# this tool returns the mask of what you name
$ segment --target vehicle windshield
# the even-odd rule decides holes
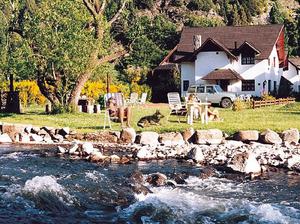
[[[223,89],[218,85],[216,85],[215,88],[216,91],[219,92],[223,92]]]

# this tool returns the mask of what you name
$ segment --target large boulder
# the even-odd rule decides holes
[[[229,161],[227,166],[233,170],[239,172],[248,174],[250,173],[257,174],[261,173],[261,167],[255,156],[255,154],[247,152],[242,152],[244,153],[239,153],[233,156],[230,161]]]
[[[181,133],[178,133],[171,132],[167,133],[164,133],[159,135],[159,142],[165,145],[169,145],[167,146],[174,145],[180,145],[184,144],[184,141],[182,136]]]
[[[188,143],[189,141],[189,143],[194,141],[194,138],[195,130],[191,127],[187,129],[182,132],[183,140]]]
[[[291,129],[287,130],[285,130],[282,134],[282,139],[284,142],[293,143],[298,143],[299,141],[299,133],[298,129],[294,128]]]
[[[0,137],[0,143],[12,143],[12,139],[10,137],[7,133],[3,133],[5,134],[1,134]]]
[[[167,176],[161,173],[156,173],[149,175],[146,179],[146,181],[150,184],[154,186],[164,186],[166,184],[167,180]]]
[[[197,147],[192,148],[189,152],[188,155],[189,160],[190,159],[192,159],[196,162],[199,163],[204,161],[205,159],[204,155],[203,154],[202,149]]]
[[[280,138],[279,134],[278,134],[275,132],[269,129],[267,129],[267,130],[261,133],[260,136],[260,140],[262,143],[269,144],[280,144],[282,143],[282,139]]]
[[[120,136],[120,141],[124,143],[134,143],[136,138],[136,133],[134,129],[132,128],[126,128],[122,129]]]
[[[208,145],[215,144],[219,144],[222,142],[223,138],[223,134],[221,130],[215,129],[211,129],[207,130],[197,130],[195,133],[195,143],[198,144],[210,144]]]
[[[259,132],[255,130],[243,130],[245,131],[240,131],[236,133],[234,137],[236,139],[234,140],[246,142],[253,141],[258,141],[259,137]]]
[[[137,139],[137,143],[139,144],[155,146],[159,144],[158,140],[159,136],[159,134],[155,132],[150,132],[151,131],[147,132],[142,132]]]

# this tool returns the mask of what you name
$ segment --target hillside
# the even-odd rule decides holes
[[[135,0],[131,13],[134,14],[132,22],[139,23],[139,30],[142,25],[142,29],[134,35],[135,62],[129,58],[124,64],[135,64],[150,67],[155,67],[166,53],[175,46],[178,40],[180,32],[183,26],[221,26],[226,25],[233,26],[275,23],[285,24],[286,28],[286,47],[289,51],[289,55],[300,55],[299,42],[300,31],[298,27],[300,26],[299,17],[300,9],[299,0]],[[128,39],[129,43],[128,33],[131,30],[126,30],[130,23],[122,27],[124,32],[121,39]],[[146,31],[160,29],[155,37]],[[139,46],[139,35],[143,35],[144,40],[142,41],[143,47]],[[138,63],[136,60],[137,53],[141,57]],[[147,53],[151,55],[142,57],[141,55],[146,55]],[[147,51],[145,46],[152,50]],[[139,52],[142,48],[144,53]],[[159,24],[156,20],[160,20]]]

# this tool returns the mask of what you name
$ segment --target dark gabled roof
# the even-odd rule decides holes
[[[244,80],[242,76],[238,73],[235,71],[231,69],[217,69],[213,71],[212,71],[202,78],[204,80]]]
[[[194,53],[193,38],[196,35],[200,35],[203,42],[209,38],[212,38],[217,41],[230,50],[235,50],[235,42],[237,43],[237,47],[241,46],[245,41],[255,48],[261,52],[261,53],[255,58],[259,60],[268,58],[283,28],[283,25],[275,24],[271,25],[239,26],[234,27],[232,26],[210,27],[184,27],[182,32],[180,41],[177,48],[177,53],[183,52],[186,53]]]
[[[161,64],[157,67],[153,70],[176,70],[178,69],[178,65],[174,63],[164,63],[162,64]]]
[[[230,52],[229,49],[226,48],[223,44],[212,38],[207,38],[205,42],[197,49],[194,51],[193,56],[194,57],[196,57],[198,53],[202,51],[202,49],[206,47],[207,44],[211,43],[217,46],[221,49],[230,57],[237,60],[237,57]]]
[[[300,57],[290,57],[289,60],[289,62],[295,66],[296,68],[296,69],[300,70]]]
[[[238,51],[240,51],[246,46],[250,47],[252,49],[257,53],[255,54],[260,54],[261,53],[260,50],[258,50],[255,46],[251,44],[246,41],[238,48]]]

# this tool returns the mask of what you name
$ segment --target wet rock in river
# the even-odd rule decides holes
[[[242,152],[244,153],[239,153],[233,156],[233,158],[231,158],[227,166],[233,170],[239,172],[248,174],[251,173],[261,173],[261,168],[259,163],[256,158],[254,154],[249,152]]]
[[[262,143],[269,144],[280,144],[282,143],[282,139],[280,138],[279,134],[278,134],[275,132],[269,129],[267,129],[267,130],[261,133],[260,136],[260,140]]]
[[[137,170],[133,172],[129,179],[130,179],[130,181],[134,184],[143,184],[144,182],[143,174],[139,171],[137,171]]]
[[[59,146],[58,145],[57,152],[61,154],[67,153],[66,152],[67,150],[63,147]]]
[[[69,154],[73,154],[77,151],[79,147],[78,144],[74,144],[69,150],[69,152],[68,150]]]
[[[195,162],[199,163],[205,161],[205,157],[204,156],[201,148],[197,147],[194,147],[189,151],[188,156],[189,159],[193,159]]]
[[[215,175],[216,173],[216,169],[215,169],[212,167],[207,167],[202,169],[200,175],[198,176],[202,179],[206,179]]]
[[[154,186],[164,186],[166,184],[167,178],[164,174],[160,173],[153,173],[155,174],[150,174],[146,179],[146,181],[150,184]]]
[[[298,143],[299,141],[299,130],[294,128],[292,129],[287,130],[282,133],[282,139],[284,142],[293,143]]]
[[[111,163],[120,163],[121,159],[118,155],[111,155],[110,158]]]

